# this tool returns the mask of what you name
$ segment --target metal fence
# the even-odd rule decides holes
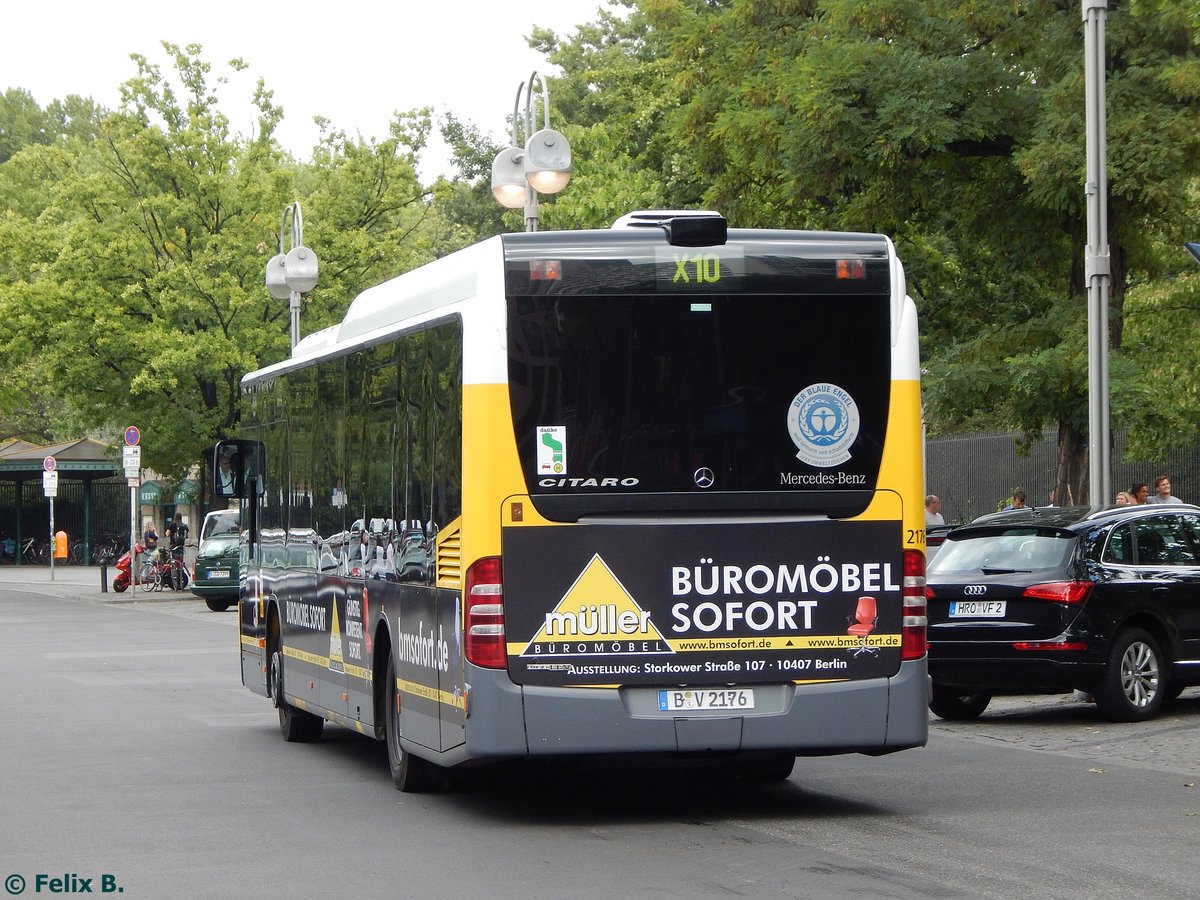
[[[91,561],[91,545],[101,536],[114,535],[128,539],[130,518],[130,492],[124,478],[118,477],[92,481],[90,510],[86,510],[90,528],[85,528],[85,510],[84,483],[80,480],[60,479],[54,508],[55,518],[55,531],[65,531],[71,541],[87,539],[85,561]],[[49,539],[49,501],[44,494],[41,479],[18,482],[0,482],[0,533],[15,540]],[[20,490],[20,504],[16,501]]]
[[[1053,486],[1057,456],[1056,433],[1051,430],[1020,456],[1017,436],[1006,433],[994,433],[929,439],[926,443],[926,490],[942,499],[942,515],[947,522],[962,522],[1002,508],[1017,488],[1025,491],[1030,505],[1046,505]],[[1135,481],[1148,483],[1152,494],[1154,478],[1164,473],[1171,478],[1173,495],[1187,502],[1200,502],[1200,446],[1175,451],[1161,459],[1150,462],[1124,462],[1126,435],[1114,434],[1113,492],[1127,490]]]

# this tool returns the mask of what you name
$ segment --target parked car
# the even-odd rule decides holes
[[[203,522],[191,586],[192,592],[203,599],[211,611],[226,611],[238,601],[240,524],[239,511],[235,509],[209,511]]]
[[[1101,715],[1115,721],[1139,721],[1155,716],[1164,701],[1176,697],[1186,686],[1200,684],[1200,506],[1172,504],[1117,507],[1099,510],[1084,508],[1037,508],[993,516],[949,531],[927,571],[929,670],[933,684],[930,709],[941,718],[963,720],[980,716],[994,695],[1082,691],[1092,695]]]

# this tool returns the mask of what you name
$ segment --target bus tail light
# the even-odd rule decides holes
[[[1093,586],[1092,581],[1071,581],[1046,583],[1029,586],[1023,592],[1024,597],[1046,600],[1067,604],[1079,604],[1085,602],[1091,594]]]
[[[468,661],[479,667],[505,670],[507,662],[503,606],[503,593],[500,557],[487,557],[479,560],[468,569],[465,580],[464,605],[465,654]]]
[[[919,550],[904,550],[903,555],[903,618],[901,632],[901,660],[918,659],[926,655],[927,649],[926,630],[927,624],[926,605],[925,557]]]

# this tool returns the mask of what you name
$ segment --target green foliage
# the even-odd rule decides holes
[[[280,152],[272,132],[282,116],[261,81],[253,94],[259,115],[254,136],[234,135],[219,105],[219,85],[198,46],[163,45],[173,67],[173,78],[144,56],[134,56],[139,73],[123,85],[121,107],[95,122],[95,138],[59,127],[50,142],[28,141],[0,170],[0,355],[13,375],[0,399],[14,430],[52,432],[66,423],[96,431],[136,422],[144,433],[145,464],[170,477],[181,476],[217,437],[236,431],[240,412],[239,380],[244,373],[289,353],[289,304],[270,299],[262,283],[266,262],[278,249],[281,210],[300,196],[306,218],[305,242],[320,251],[319,285],[305,298],[305,333],[340,320],[351,297],[368,285],[432,259],[463,239],[431,206],[414,170],[431,125],[428,110],[397,116],[388,139],[377,142],[350,141],[343,133],[328,133],[317,163],[299,166]],[[55,121],[75,122],[65,105],[48,110]],[[17,412],[47,409],[40,421]]]
[[[1077,3],[1032,0],[618,0],[567,38],[535,29],[529,43],[563,74],[550,80],[552,123],[571,140],[575,169],[567,190],[538,204],[542,229],[604,227],[632,208],[717,208],[736,226],[879,230],[894,239],[921,315],[926,417],[932,434],[974,426],[1017,429],[1030,436],[1057,425],[1067,454],[1078,451],[1086,428],[1083,24]],[[475,126],[449,115],[439,124],[459,174],[424,187],[415,172],[434,124],[428,109],[400,114],[383,140],[353,139],[324,121],[321,142],[307,162],[284,155],[273,135],[283,114],[264,82],[253,91],[259,119],[251,136],[234,135],[217,102],[221,84],[198,47],[164,44],[171,75],[141,55],[115,112],[74,96],[40,110],[27,92],[12,88],[0,97],[0,357],[9,375],[0,391],[0,419],[31,434],[138,423],[147,437],[147,462],[176,475],[215,437],[238,426],[240,374],[288,354],[288,305],[268,299],[262,284],[264,262],[278,250],[280,212],[296,198],[303,203],[306,242],[321,258],[321,280],[304,301],[304,332],[337,322],[358,290],[484,237],[523,228],[521,211],[503,211],[490,194],[490,165],[499,148]],[[1200,415],[1200,378],[1192,358],[1200,315],[1200,276],[1183,269],[1182,240],[1197,240],[1200,157],[1200,15],[1170,0],[1132,0],[1110,6],[1106,31],[1114,428],[1131,428],[1131,453],[1151,455],[1195,436]]]

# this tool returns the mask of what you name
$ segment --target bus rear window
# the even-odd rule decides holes
[[[814,508],[814,497],[875,489],[890,397],[890,325],[888,296],[875,294],[824,296],[710,294],[658,296],[512,296],[508,297],[509,375],[513,420],[528,489],[533,498],[575,498],[550,507],[578,512],[768,508],[795,510]]]

